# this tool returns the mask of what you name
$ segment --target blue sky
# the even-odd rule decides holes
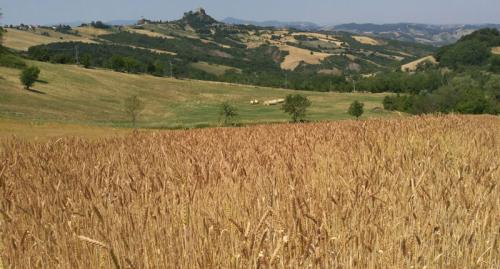
[[[199,7],[204,7],[208,13],[218,19],[233,17],[250,20],[310,21],[322,24],[330,24],[355,22],[362,23],[367,22],[378,23],[415,22],[441,24],[490,23],[500,23],[500,0],[251,0],[212,0],[208,1],[194,0],[0,0],[0,7],[4,14],[0,24],[17,24],[22,22],[30,24],[46,24],[64,22],[99,20],[137,19],[143,16],[147,18],[172,20],[181,17],[184,12]]]

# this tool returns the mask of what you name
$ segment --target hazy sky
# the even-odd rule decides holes
[[[137,19],[143,16],[147,18],[171,20],[181,17],[184,12],[199,7],[204,7],[208,13],[217,19],[232,17],[250,20],[308,21],[324,24],[356,22],[388,23],[399,22],[416,22],[440,24],[491,23],[500,23],[500,0],[212,0],[208,1],[194,0],[0,0],[0,7],[4,14],[0,24],[17,24],[22,22],[29,24],[46,24],[62,22],[101,20],[105,21],[121,19]]]

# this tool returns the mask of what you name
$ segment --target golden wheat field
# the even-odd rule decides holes
[[[304,124],[139,133],[122,137],[87,140],[80,138],[64,138],[41,142],[12,139],[1,139],[0,164],[1,256],[5,268],[500,268],[500,118],[492,116],[426,116],[410,118]]]

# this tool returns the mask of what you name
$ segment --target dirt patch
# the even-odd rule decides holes
[[[407,72],[412,72],[416,70],[419,64],[426,62],[433,64],[437,64],[437,62],[434,56],[427,56],[423,58],[417,60],[401,66],[401,70]]]
[[[498,55],[500,55],[500,47],[496,47],[492,48],[492,53]]]
[[[152,37],[158,37],[168,39],[176,39],[173,37],[168,35],[160,34],[162,33],[153,32],[149,30],[139,29],[135,29],[131,28],[127,31],[134,33],[145,35]]]
[[[83,36],[90,37],[97,37],[100,35],[104,35],[112,33],[110,30],[104,29],[99,29],[92,27],[89,26],[85,27],[79,27],[75,28],[76,31]]]
[[[336,68],[331,68],[333,69],[322,69],[318,71],[319,74],[332,75],[339,76],[343,74],[344,73],[340,70]]]
[[[377,40],[374,39],[369,37],[363,36],[352,36],[356,41],[362,44],[369,45],[381,45],[382,43]]]
[[[280,50],[289,52],[289,55],[286,56],[284,60],[281,64],[281,68],[287,70],[293,70],[299,66],[301,62],[309,64],[320,64],[322,60],[332,55],[325,53],[313,52],[309,50],[295,47],[291,46],[280,46]]]
[[[4,33],[3,41],[3,45],[6,47],[18,50],[26,50],[31,47],[34,46],[53,43],[60,42],[69,42],[78,41],[90,43],[95,43],[95,42],[85,37],[80,36],[63,34],[52,30],[44,29],[37,29],[34,31],[28,31],[13,29],[7,29],[7,33]],[[43,32],[46,35],[42,35]]]

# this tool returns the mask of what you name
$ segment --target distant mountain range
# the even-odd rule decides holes
[[[222,22],[229,24],[238,25],[252,25],[262,27],[286,28],[292,28],[300,30],[315,31],[321,29],[322,27],[314,23],[308,22],[284,22],[272,20],[268,21],[264,21],[258,22],[260,21],[243,20],[235,18],[230,17],[223,20]]]
[[[419,43],[439,46],[453,43],[457,41],[462,37],[482,28],[495,28],[500,29],[500,24],[463,25],[435,25],[408,23],[386,24],[360,24],[353,23],[349,24],[345,24],[328,27],[323,27],[323,30],[344,31],[359,34],[402,41]]]
[[[483,28],[495,28],[500,29],[500,24],[448,25],[436,25],[428,24],[406,23],[382,24],[373,24],[369,23],[363,24],[353,23],[328,26],[323,26],[309,22],[294,22],[266,21],[260,22],[256,21],[242,20],[234,18],[227,18],[222,21],[229,24],[254,25],[264,27],[284,28],[311,31],[342,31],[376,37],[396,40],[408,42],[413,42],[438,46],[450,44],[458,41],[461,37]]]

